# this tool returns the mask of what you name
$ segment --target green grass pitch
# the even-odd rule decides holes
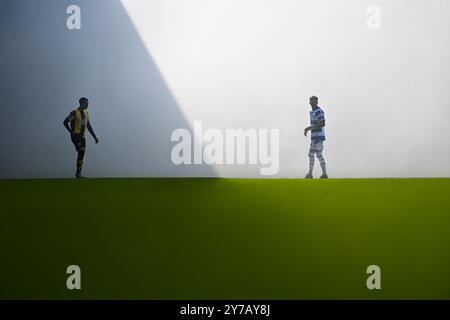
[[[113,299],[428,299],[450,299],[450,179],[338,179],[320,180],[276,179],[173,179],[12,180],[0,181],[1,200],[0,205],[0,298]],[[81,266],[82,290],[69,291],[66,287],[66,267],[73,264]],[[381,290],[368,290],[366,286],[366,268],[373,264],[381,266]]]

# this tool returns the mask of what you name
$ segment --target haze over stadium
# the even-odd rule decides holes
[[[9,151],[1,158],[0,178],[69,177],[73,166],[70,147],[61,122],[80,96],[88,96],[92,102],[91,115],[102,145],[88,149],[86,171],[88,176],[198,176],[259,177],[259,167],[254,165],[204,165],[174,166],[170,159],[171,133],[178,128],[190,128],[195,121],[202,121],[206,128],[280,129],[280,167],[277,177],[303,177],[308,165],[307,153],[309,140],[303,137],[302,130],[308,123],[308,97],[316,94],[327,118],[325,155],[330,177],[428,177],[449,176],[450,146],[442,141],[450,132],[450,73],[450,3],[445,0],[346,1],[246,0],[215,0],[113,1],[107,6],[100,0],[20,2],[3,0],[1,37],[4,45],[0,53],[2,109],[8,116],[2,118],[0,144]],[[67,30],[65,8],[71,4],[78,4],[82,11],[82,30]],[[367,7],[374,4],[381,8],[381,29],[367,29]]]

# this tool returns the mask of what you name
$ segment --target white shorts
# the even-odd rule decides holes
[[[310,149],[311,152],[322,152],[323,150],[323,140],[311,140]]]

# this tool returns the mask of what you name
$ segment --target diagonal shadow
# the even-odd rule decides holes
[[[3,0],[0,5],[0,37],[2,44],[0,51],[0,83],[1,91],[0,144],[4,150],[0,162],[0,178],[71,177],[74,169],[75,154],[69,138],[62,125],[62,119],[76,106],[79,96],[88,96],[91,102],[90,115],[95,130],[102,143],[94,146],[89,135],[85,169],[87,175],[110,177],[117,176],[216,176],[213,168],[205,165],[187,166],[176,166],[171,163],[170,154],[173,143],[169,140],[173,129],[190,127],[142,41],[120,0],[39,0]],[[67,30],[66,25],[66,9],[71,3],[81,7],[82,30]]]

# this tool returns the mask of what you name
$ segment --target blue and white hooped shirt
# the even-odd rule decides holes
[[[317,125],[325,120],[324,112],[323,111],[320,107],[317,107],[310,111],[310,124],[313,125]],[[325,139],[325,134],[323,126],[322,128],[315,128],[311,129],[311,139],[317,141],[324,141]]]

